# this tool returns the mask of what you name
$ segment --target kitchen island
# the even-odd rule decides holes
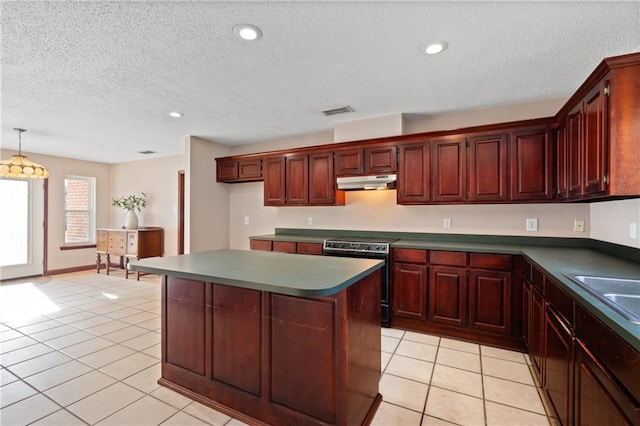
[[[236,250],[219,250],[171,257],[145,259],[129,264],[132,270],[162,274],[162,372],[159,383],[249,424],[357,425],[370,423],[382,398],[378,391],[380,373],[380,272],[383,262],[378,260],[312,256]]]

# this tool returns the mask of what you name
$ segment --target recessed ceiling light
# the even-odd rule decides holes
[[[262,31],[257,27],[253,25],[249,24],[239,24],[233,27],[233,31],[236,36],[244,40],[249,41],[253,41],[258,40],[262,38]]]
[[[425,54],[432,55],[440,53],[448,48],[448,43],[444,41],[439,41],[437,42],[431,42],[426,44],[421,47],[421,51]]]
[[[183,117],[183,114],[179,112],[170,112],[169,115],[174,118],[178,118]]]

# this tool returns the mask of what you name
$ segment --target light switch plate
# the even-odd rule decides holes
[[[538,230],[538,219],[536,218],[526,218],[526,231],[533,232],[539,231]]]
[[[580,220],[576,219],[575,221],[574,219],[574,232],[584,232],[585,230],[585,224],[584,220]]]
[[[307,220],[307,224],[309,225],[313,225],[313,217],[308,217]]]
[[[243,221],[244,225],[249,225],[250,221],[249,216],[245,216]]]
[[[630,225],[629,229],[630,231],[630,238],[635,239],[639,238],[638,237],[637,232],[637,224],[632,222]]]

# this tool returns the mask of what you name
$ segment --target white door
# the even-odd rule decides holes
[[[44,224],[44,181],[40,179],[0,179],[0,198],[2,206],[0,210],[0,279],[2,280],[43,274]]]

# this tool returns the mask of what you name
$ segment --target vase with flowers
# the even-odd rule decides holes
[[[149,196],[146,192],[141,192],[141,196],[132,195],[116,197],[112,199],[112,206],[124,209],[127,213],[125,220],[125,229],[137,229],[138,225],[138,218],[135,211],[136,209],[139,213],[146,206]]]

